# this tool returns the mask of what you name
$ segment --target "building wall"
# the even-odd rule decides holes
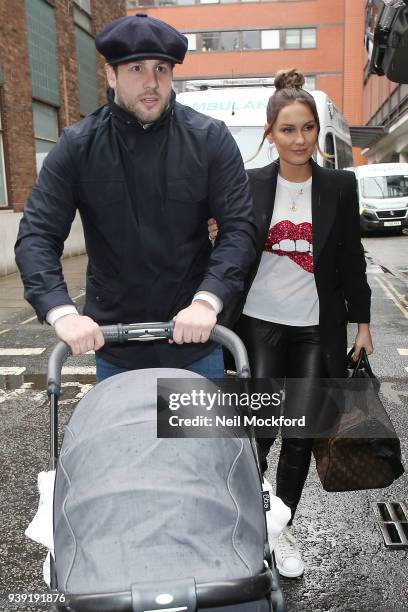
[[[386,78],[375,75],[369,75],[364,88],[364,107],[363,122],[372,125],[383,125],[389,132],[368,149],[365,153],[371,163],[400,161],[401,162],[408,162],[408,85],[393,83]]]
[[[315,27],[317,31],[317,44],[315,49],[296,49],[208,52],[189,52],[183,65],[175,67],[175,79],[218,78],[272,76],[281,68],[296,67],[306,73],[316,75],[316,88],[324,90],[345,114],[350,124],[362,124],[363,69],[365,61],[364,38],[364,11],[366,0],[310,0],[282,1],[182,6],[141,7],[127,10],[130,15],[142,11],[167,22],[182,31],[188,33],[216,30],[234,30]],[[355,149],[355,159],[356,163],[364,163],[360,150]]]
[[[366,60],[366,52],[363,44],[364,38],[364,13],[366,0],[345,0],[344,31],[344,63],[343,112],[347,119],[350,125],[362,125],[363,121],[363,108],[362,104],[363,94],[363,77],[364,67]],[[353,153],[354,161],[355,165],[361,165],[367,162],[366,158],[362,156],[360,148],[354,148]]]
[[[25,5],[24,0],[1,0],[0,5],[0,67],[2,78],[0,89],[4,135],[6,174],[8,189],[8,205],[16,211],[20,211],[36,178],[36,168],[32,108],[32,96],[28,50]],[[58,110],[59,132],[64,127],[80,119],[75,38],[75,27],[73,17],[73,2],[65,0],[48,0],[48,4],[54,7],[57,47],[60,103]],[[110,20],[124,15],[126,11],[125,0],[91,0],[93,34]],[[103,59],[98,53],[98,96],[100,104],[104,103],[106,96],[106,84]]]
[[[5,138],[5,155],[6,175],[8,187],[9,205],[15,205],[19,210],[36,178],[35,156],[31,96],[31,86],[28,53],[26,24],[24,0],[3,0],[0,4],[0,66],[2,73],[1,101],[3,126]]]
[[[398,86],[398,84],[392,82],[385,77],[380,77],[376,75],[370,75],[363,89],[363,123],[368,124],[373,117],[384,103],[388,100],[392,93]]]
[[[14,252],[13,248],[24,203],[36,179],[36,157],[32,108],[33,100],[28,45],[28,38],[25,0],[0,0],[0,103],[4,157],[7,184],[8,208],[0,207],[0,276],[15,271]],[[58,131],[80,119],[80,102],[74,16],[74,4],[72,0],[45,0],[54,10],[59,98],[58,115]],[[91,36],[95,34],[102,26],[111,20],[126,15],[126,0],[91,0],[92,24]],[[74,255],[85,251],[85,247],[81,223],[78,215],[73,224],[70,235],[65,245],[64,255]],[[106,82],[103,58],[97,53],[97,104],[103,104],[106,99]]]
[[[116,18],[121,17],[126,15],[126,0],[92,0],[93,26],[93,36],[105,25],[110,21]],[[107,86],[104,66],[105,62],[104,58],[97,52],[98,83],[99,87],[99,100],[100,104],[104,104],[106,101],[106,92]]]

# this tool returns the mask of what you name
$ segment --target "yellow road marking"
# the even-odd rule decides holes
[[[36,315],[33,316],[27,319],[20,323],[20,325],[23,325],[28,323],[38,318],[37,317]]]
[[[75,301],[81,297],[83,297],[85,295],[85,291],[81,291],[79,294],[72,298],[73,300],[74,301]]]
[[[381,277],[384,282],[388,287],[394,294],[404,305],[408,307],[408,302],[404,294],[399,293],[398,291],[393,285],[390,280],[385,277]]]
[[[383,289],[387,296],[391,298],[394,303],[404,316],[404,317],[408,319],[408,313],[405,307],[400,304],[398,296],[394,295],[394,292],[397,293],[395,289],[392,284],[388,280],[386,284],[383,278],[376,277],[375,279],[380,285]]]

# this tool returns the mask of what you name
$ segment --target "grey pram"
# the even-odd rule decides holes
[[[267,544],[266,525],[262,502],[260,478],[254,442],[248,438],[157,438],[157,378],[202,378],[186,370],[158,369],[133,371],[115,376],[100,383],[79,402],[66,429],[58,462],[54,498],[54,531],[55,561],[52,565],[52,591],[66,594],[66,603],[55,605],[52,610],[108,612],[161,610],[193,612],[200,610],[250,612],[285,611],[284,603]],[[51,406],[52,462],[57,462],[57,398],[59,394],[61,365],[68,353],[66,345],[59,343],[50,361],[48,383]],[[108,341],[141,336],[171,336],[172,324],[125,325],[102,328]],[[227,346],[233,352],[240,377],[249,376],[245,349],[234,333],[218,326],[213,333],[213,339]]]

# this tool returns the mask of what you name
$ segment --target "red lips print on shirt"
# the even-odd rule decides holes
[[[311,223],[304,222],[297,225],[288,220],[283,220],[276,224],[269,230],[263,251],[280,256],[287,256],[298,265],[302,267],[306,272],[313,273],[313,264],[312,227]],[[285,245],[285,250],[280,248],[282,240],[289,240],[293,241],[293,245]],[[303,243],[303,245],[297,245],[296,241],[307,241],[309,244],[307,252],[306,250],[307,246]],[[299,251],[296,247],[301,248]]]

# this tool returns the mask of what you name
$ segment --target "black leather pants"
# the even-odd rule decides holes
[[[320,347],[319,326],[296,327],[267,322],[242,315],[236,330],[247,347],[252,378],[325,378],[326,374]],[[284,438],[278,464],[276,482],[276,493],[291,510],[291,524],[304,487],[310,465],[313,439]],[[265,472],[267,468],[267,456],[275,438],[257,439],[262,471]],[[309,401],[302,399],[302,411],[306,414],[314,409],[315,405],[309,395]]]

